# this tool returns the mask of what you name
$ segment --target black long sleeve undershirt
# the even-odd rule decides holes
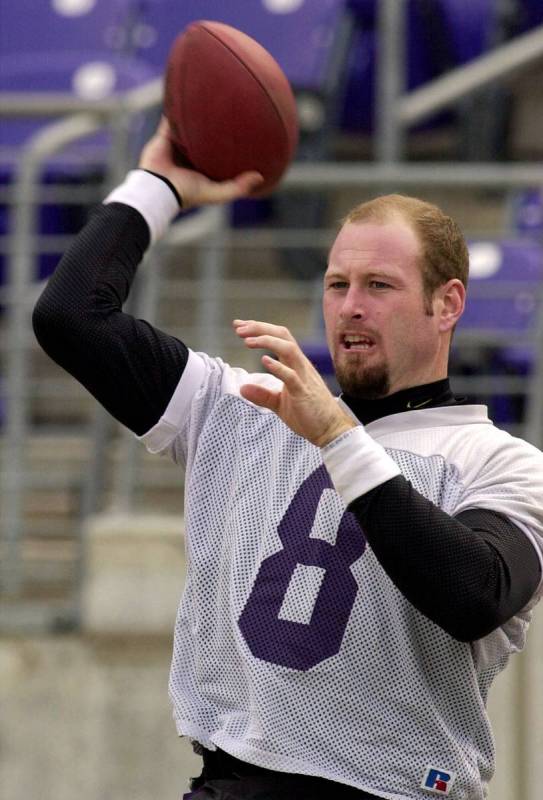
[[[64,256],[34,309],[33,324],[39,343],[50,356],[82,383],[115,418],[139,435],[151,429],[165,411],[186,364],[189,351],[181,341],[121,311],[150,238],[147,226],[138,212],[120,203],[101,206]],[[529,601],[541,577],[538,556],[525,534],[509,521],[495,512],[479,509],[463,512],[456,518],[450,517],[413,489],[401,475],[358,498],[349,506],[359,521],[374,552],[389,577],[414,606],[458,640],[470,641],[486,635],[519,611]],[[391,397],[369,410],[372,419],[390,413]],[[450,395],[441,384],[437,395],[427,406],[450,404]],[[414,390],[419,401],[421,387]]]
[[[121,311],[150,240],[147,224],[138,212],[124,204],[113,203],[98,207],[90,220],[65,253],[34,309],[33,324],[37,339],[48,355],[80,382],[116,419],[138,435],[145,434],[160,418],[169,402],[188,359],[188,349],[183,343],[146,322]]]
[[[356,517],[379,562],[397,587],[416,608],[458,640],[471,641],[481,638],[496,629],[524,607],[533,595],[540,580],[540,563],[535,549],[525,534],[500,513],[484,509],[468,509],[453,518],[425,498],[402,476],[397,476],[355,500],[348,508]]]

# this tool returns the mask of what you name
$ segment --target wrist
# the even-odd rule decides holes
[[[353,420],[346,419],[330,427],[323,435],[313,442],[317,446],[321,448],[326,447],[345,433],[358,426],[357,423]]]
[[[355,499],[381,484],[401,474],[399,467],[382,446],[367,433],[362,425],[357,425],[334,439],[321,450],[324,464],[330,476],[335,489],[341,495],[347,506]]]
[[[142,215],[148,226],[152,243],[158,240],[166,231],[170,223],[178,214],[180,210],[176,196],[162,179],[144,169],[137,169],[129,172],[124,182],[110,193],[104,200],[104,204],[119,202],[132,207]]]
[[[175,196],[177,200],[180,209],[184,208],[182,198],[180,194],[175,186],[169,178],[164,175],[145,168],[143,167],[138,168],[141,169],[149,174],[150,174],[163,181],[169,188]]]

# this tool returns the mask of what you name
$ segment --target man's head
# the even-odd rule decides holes
[[[435,206],[417,199],[398,195],[387,195],[357,206],[347,216],[332,247],[325,276],[323,306],[327,337],[339,384],[344,392],[353,396],[376,398],[416,385],[431,382],[446,376],[450,341],[454,327],[463,310],[468,272],[468,253],[465,241],[456,223]]]

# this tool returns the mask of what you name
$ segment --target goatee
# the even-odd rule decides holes
[[[362,368],[354,366],[347,368],[336,368],[336,378],[343,393],[352,397],[367,400],[375,400],[387,396],[390,391],[390,380],[388,370],[386,365],[380,365],[373,367]]]

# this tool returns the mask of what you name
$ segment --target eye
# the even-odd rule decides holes
[[[348,287],[348,283],[345,281],[336,280],[338,281],[333,281],[328,284],[328,288],[333,289],[343,289],[347,287]]]
[[[379,290],[391,288],[391,285],[385,282],[376,280],[372,280],[369,284],[370,288],[374,288]]]

